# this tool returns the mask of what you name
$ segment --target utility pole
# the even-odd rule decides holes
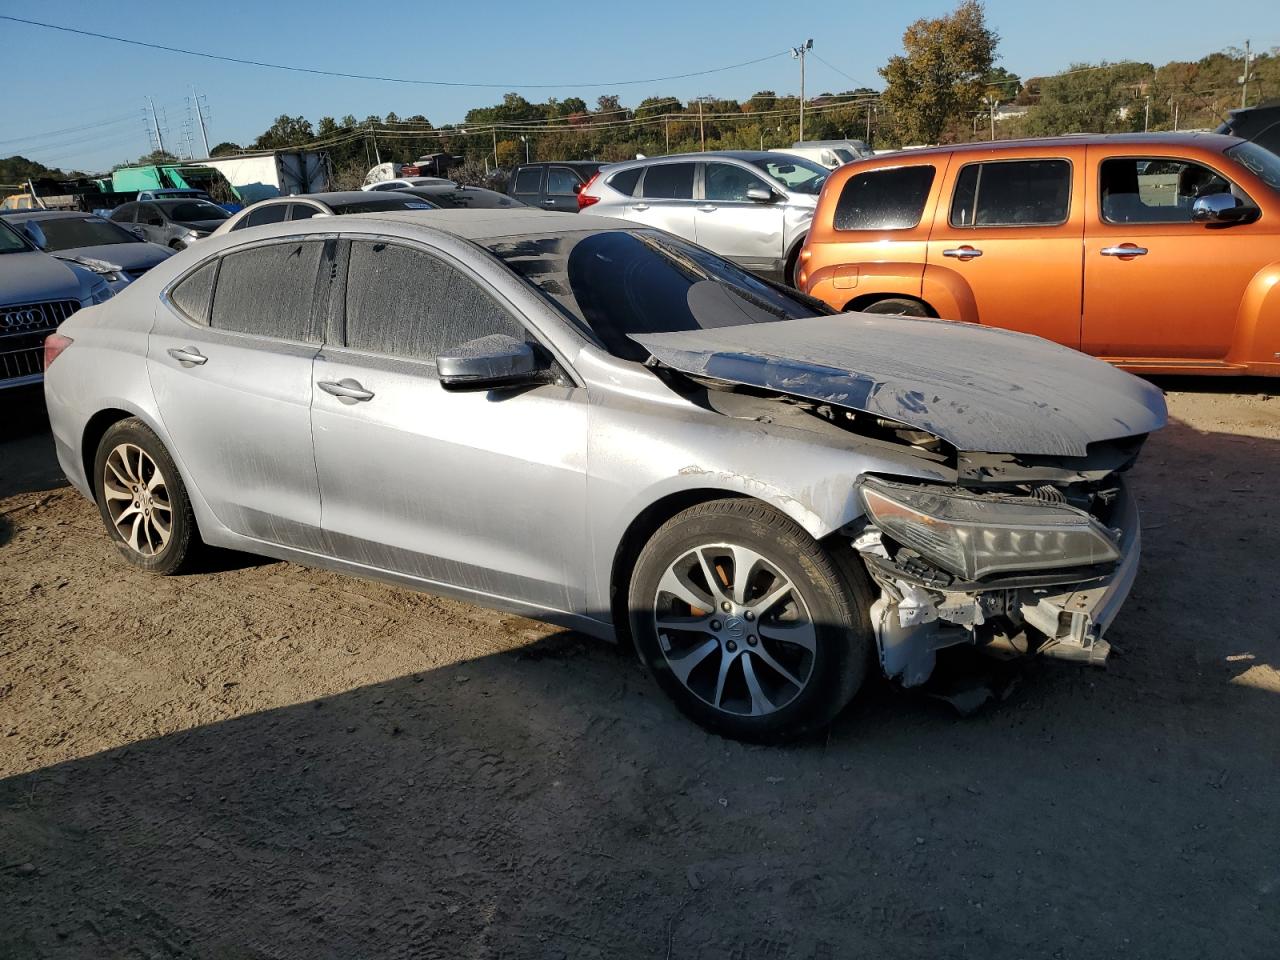
[[[1244,72],[1238,80],[1242,87],[1241,108],[1245,108],[1247,105],[1248,85],[1251,78],[1251,65],[1253,57],[1251,51],[1251,41],[1246,39],[1244,49],[1245,53],[1244,58]]]
[[[158,152],[163,153],[165,150],[160,128],[153,100],[149,95],[147,99],[150,107],[153,127],[157,141],[158,148]]]
[[[792,48],[791,53],[793,59],[798,59],[800,63],[800,95],[799,118],[799,140],[804,141],[805,81],[805,56],[813,47],[813,41],[810,37],[803,45]]]
[[[498,169],[499,165],[497,145],[496,134],[496,124],[491,129],[494,157],[494,167],[495,171]]]
[[[703,119],[703,103],[700,98],[698,101],[699,127],[700,137],[700,150],[705,152],[705,131]]]
[[[1179,128],[1179,104],[1177,100],[1173,98],[1172,102],[1173,124],[1172,128],[1174,132],[1177,132]]]
[[[990,112],[990,140],[993,141],[996,139],[995,134],[995,114],[998,103],[998,98],[992,95],[987,98]]]
[[[367,126],[367,129],[374,153],[374,160],[376,165],[381,165],[381,160],[372,123],[371,120]]]
[[[1144,118],[1144,132],[1149,132],[1150,110],[1150,97],[1149,95],[1145,97]]]
[[[207,135],[207,131],[199,96],[194,85],[192,85],[192,95],[204,150],[204,155],[206,158],[210,156],[210,148]]]
[[[866,132],[865,141],[869,147],[871,143],[872,104],[870,101],[867,102]]]

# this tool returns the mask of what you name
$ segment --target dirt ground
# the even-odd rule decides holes
[[[93,508],[61,480],[37,398],[5,398],[0,447],[0,957],[169,958],[813,958],[1280,957],[1280,402],[1271,383],[1170,383],[1171,426],[1151,440],[1134,477],[1145,518],[1143,572],[1110,636],[1119,652],[1105,671],[1037,660],[1022,667],[1014,694],[966,719],[937,699],[872,682],[825,738],[784,748],[748,747],[704,734],[670,709],[631,655],[517,617],[289,564],[222,555],[199,574],[155,580],[118,561]]]

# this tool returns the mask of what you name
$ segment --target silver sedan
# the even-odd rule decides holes
[[[1160,391],[1101,362],[1034,337],[976,326],[877,315],[835,314],[679,238],[626,221],[507,210],[381,213],[251,228],[212,239],[163,263],[106,304],[77,312],[48,342],[45,390],[60,463],[77,489],[94,500],[121,555],[136,568],[164,575],[183,569],[203,543],[242,550],[458,596],[633,644],[661,686],[692,719],[732,737],[774,741],[826,725],[856,692],[874,652],[884,672],[908,687],[928,679],[937,649],[958,644],[1011,644],[1089,663],[1106,659],[1103,635],[1132,583],[1139,547],[1138,515],[1121,477],[1166,413]]]

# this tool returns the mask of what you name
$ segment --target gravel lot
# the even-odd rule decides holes
[[[1105,672],[1038,660],[1023,667],[1013,695],[964,720],[942,701],[873,682],[823,739],[780,749],[748,747],[703,734],[669,708],[632,656],[520,618],[298,566],[222,554],[197,576],[150,579],[119,562],[92,506],[63,484],[36,397],[6,396],[0,455],[0,957],[168,958],[611,957],[839,958],[848,957],[1270,958],[1280,957],[1280,512],[1280,403],[1270,383],[1168,383],[1173,424],[1150,442],[1134,478],[1145,511],[1145,567],[1111,637],[1119,652]]]

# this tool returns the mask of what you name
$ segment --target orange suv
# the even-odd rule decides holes
[[[1280,157],[1255,144],[1226,135],[1172,134],[1065,137],[962,145],[899,152],[845,165],[829,175],[798,263],[798,286],[836,309],[930,316],[984,324],[1035,334],[1108,360],[1135,373],[1280,374]]]

